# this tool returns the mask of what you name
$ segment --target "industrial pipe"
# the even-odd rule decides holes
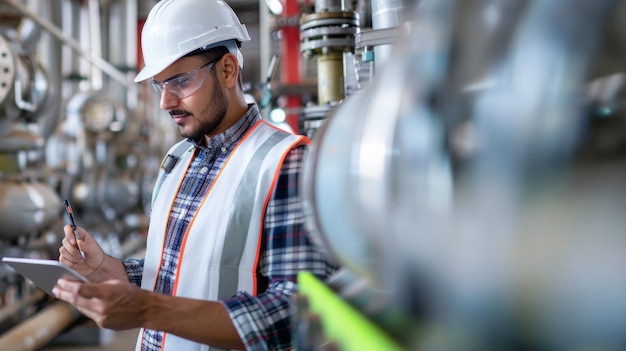
[[[36,14],[32,13],[26,6],[15,0],[1,0],[11,5],[19,12],[26,17],[30,18],[59,40],[67,44],[72,49],[88,61],[128,88],[133,88],[134,84],[127,79],[126,75],[119,71],[112,65],[103,59],[103,58],[81,48],[79,43],[72,39],[64,36],[61,30],[47,20],[42,18]]]
[[[14,328],[0,336],[0,350],[24,351],[29,350],[37,350],[48,343],[81,315],[77,310],[70,305],[64,302],[59,301],[50,305],[36,315],[28,319]]]
[[[300,34],[301,43],[300,50],[305,58],[310,59],[317,58],[317,79],[318,87],[317,106],[307,106],[303,111],[304,129],[307,135],[312,136],[315,130],[319,127],[330,110],[345,98],[345,89],[344,53],[354,51],[354,37],[359,29],[359,14],[349,10],[342,10],[341,1],[333,0],[316,2],[315,12],[301,17]]]
[[[409,2],[405,0],[371,0],[372,22],[372,29],[376,31],[378,30],[391,29],[395,27],[399,27],[411,18],[407,15],[411,11],[406,11]],[[385,61],[392,55],[393,45],[382,45],[374,47],[375,57],[375,65],[377,71],[382,68]]]
[[[4,323],[17,315],[21,313],[21,311],[27,308],[44,299],[47,295],[41,290],[36,290],[28,295],[11,304],[0,307],[0,323]]]

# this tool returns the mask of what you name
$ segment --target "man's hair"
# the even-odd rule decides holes
[[[208,49],[197,49],[185,55],[184,57],[187,57],[200,55],[204,56],[207,60],[208,63],[214,60],[221,59],[225,54],[230,52],[226,46],[218,46]],[[238,84],[239,88],[243,90],[242,68],[240,66],[238,77]],[[241,41],[235,40],[238,48],[242,47],[241,46]],[[210,73],[213,75],[216,73],[214,71]]]

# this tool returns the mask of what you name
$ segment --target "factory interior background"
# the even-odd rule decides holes
[[[312,240],[343,268],[328,282],[318,282],[303,272],[292,310],[293,336],[297,350],[626,350],[626,1],[620,0],[228,0],[253,39],[242,46],[246,96],[259,105],[264,118],[280,127],[312,138],[301,184]],[[132,83],[141,65],[140,32],[154,0],[0,0],[0,256],[57,259],[65,222],[63,199],[71,199],[81,226],[89,229],[108,254],[120,258],[143,256],[151,193],[163,155],[181,137],[168,115],[160,109],[149,83]],[[0,267],[0,350],[108,350],[133,348],[136,335],[97,328],[66,303],[57,301],[3,263]]]

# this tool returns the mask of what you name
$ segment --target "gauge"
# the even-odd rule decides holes
[[[68,104],[67,109],[68,115],[77,115],[82,122],[85,129],[93,133],[101,133],[107,131],[114,132],[118,132],[123,129],[125,118],[125,113],[118,103],[103,93],[99,92],[84,92],[74,96]]]
[[[108,101],[98,101],[94,100],[86,103],[83,107],[81,111],[83,121],[86,129],[94,133],[105,131],[108,127],[110,123],[112,123],[115,117],[115,110],[113,104]]]

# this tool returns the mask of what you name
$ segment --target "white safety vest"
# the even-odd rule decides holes
[[[308,142],[305,137],[286,133],[260,120],[242,139],[235,147],[216,177],[194,216],[184,236],[178,261],[173,296],[215,301],[232,297],[237,291],[244,290],[256,296],[256,269],[266,207],[273,192],[283,159],[294,146]],[[153,204],[147,240],[147,246],[141,288],[153,291],[161,262],[168,218],[176,195],[193,157],[193,145],[191,150],[183,154],[177,164],[162,184]],[[163,351],[217,350],[165,332]],[[141,328],[136,349],[140,351],[143,332]]]

